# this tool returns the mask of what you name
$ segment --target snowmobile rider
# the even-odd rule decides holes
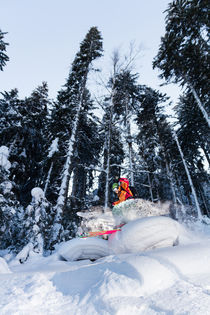
[[[111,204],[114,206],[128,199],[133,198],[133,195],[129,187],[129,183],[128,179],[124,178],[119,178],[119,183],[114,183],[112,186],[113,191],[116,193],[119,199],[119,200]]]

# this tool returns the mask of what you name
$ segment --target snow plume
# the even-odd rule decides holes
[[[169,210],[170,208],[170,204],[169,202],[161,203],[154,203],[150,201],[141,199],[130,199],[117,205],[113,208],[112,212],[115,218],[117,224],[124,223],[126,223],[133,220],[144,217],[164,215],[169,216],[170,212]]]
[[[9,157],[9,149],[5,146],[1,146],[0,149],[0,166],[7,171],[9,171],[9,170],[11,166],[11,164],[8,159]]]
[[[107,209],[106,213],[103,213],[103,207],[98,206],[96,207],[92,207],[93,211],[87,212],[77,212],[77,216],[82,217],[82,220],[79,228],[78,231],[79,234],[85,233],[91,231],[103,230],[112,229],[115,225],[115,218],[114,218],[110,209]]]
[[[128,222],[132,220],[134,220],[138,218],[150,216],[165,215],[169,215],[169,207],[170,203],[158,203],[156,204],[147,200],[139,199],[130,199],[117,205],[114,207],[112,212],[116,219],[120,223],[121,221]]]
[[[79,229],[80,234],[85,233],[91,231],[103,230],[112,229],[117,225],[122,223],[126,223],[139,218],[151,216],[158,216],[162,215],[169,216],[169,212],[170,204],[169,202],[155,204],[155,203],[146,200],[140,199],[132,199],[121,203],[115,206],[111,211],[108,207],[106,213],[103,213],[103,207],[97,206],[90,209],[92,211],[81,212],[77,212],[78,216],[82,217],[81,225],[80,225]]]

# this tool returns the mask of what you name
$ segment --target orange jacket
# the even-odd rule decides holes
[[[120,181],[120,185],[118,189],[118,195],[117,193],[119,200],[113,203],[113,205],[116,205],[128,199],[129,198],[133,197],[133,195],[129,187],[129,183],[127,179],[121,178]]]

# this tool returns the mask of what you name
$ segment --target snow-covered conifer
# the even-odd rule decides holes
[[[3,68],[9,60],[9,58],[5,52],[6,52],[6,46],[9,44],[4,41],[4,36],[6,33],[1,31],[0,29],[0,71],[3,71]]]
[[[61,117],[62,125],[58,126],[55,132],[59,138],[59,144],[61,147],[59,150],[61,154],[59,165],[63,167],[57,173],[60,177],[58,181],[59,182],[57,203],[56,206],[56,213],[54,225],[54,240],[59,240],[63,229],[62,223],[63,215],[67,203],[67,199],[69,188],[70,179],[73,169],[73,163],[74,151],[79,129],[81,115],[84,111],[86,90],[87,81],[91,63],[97,58],[102,55],[102,39],[100,33],[96,27],[92,27],[81,44],[79,52],[77,53],[72,65],[69,76],[65,85],[64,89],[59,92],[58,99],[55,109],[52,113],[52,117],[56,118]]]
[[[167,10],[166,25],[166,33],[161,39],[161,44],[157,56],[155,57],[153,65],[161,70],[161,74],[160,77],[165,79],[168,82],[174,81],[179,83],[191,92],[197,105],[209,127],[210,125],[210,121],[208,117],[208,106],[209,92],[208,81],[209,63],[208,59],[209,45],[209,4],[207,0],[193,0],[189,2],[188,0],[177,0],[170,3]]]
[[[49,248],[50,240],[49,241],[50,233],[50,222],[52,225],[52,219],[50,216],[50,205],[44,196],[44,193],[42,189],[38,187],[34,187],[31,192],[32,199],[31,203],[27,206],[23,220],[24,220],[23,225],[23,229],[20,235],[22,239],[22,249],[18,255],[21,256],[21,261],[24,262],[28,257],[32,253],[43,254],[44,250]]]
[[[1,146],[0,149],[0,246],[2,250],[8,247],[13,245],[15,241],[15,233],[18,228],[16,225],[16,217],[18,210],[19,205],[14,194],[12,190],[13,184],[9,178],[9,174],[11,166],[9,159],[9,149],[5,146]]]

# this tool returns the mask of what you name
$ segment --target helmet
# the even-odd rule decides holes
[[[112,190],[116,190],[114,189],[118,188],[118,184],[117,183],[113,183],[112,188]]]
[[[129,187],[129,182],[127,178],[121,178],[120,177],[119,182],[125,182]]]

